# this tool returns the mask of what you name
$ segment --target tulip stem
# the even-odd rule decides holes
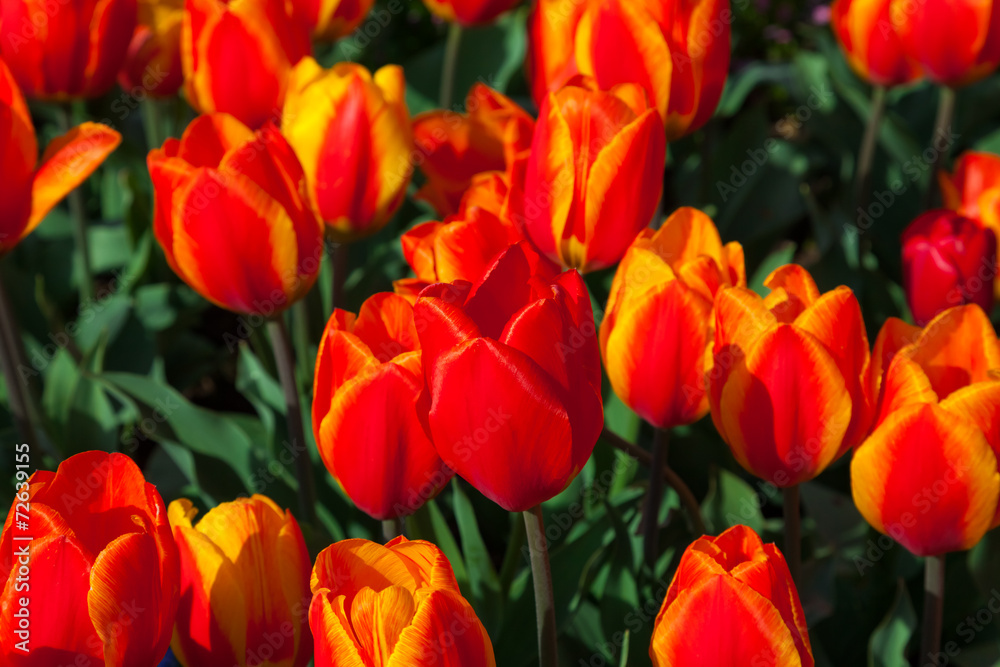
[[[544,521],[541,505],[523,513],[530,556],[535,598],[540,667],[556,667],[558,663],[557,635],[556,626],[553,584],[547,542],[544,531]]]
[[[345,307],[344,298],[344,289],[348,271],[349,258],[348,253],[348,247],[346,243],[330,243],[329,250],[332,265],[333,279],[331,313],[335,309]]]
[[[953,88],[946,86],[941,86],[936,120],[934,130],[930,144],[933,156],[930,166],[931,179],[928,188],[924,205],[925,210],[932,208],[938,191],[938,170],[944,160],[948,155],[952,143],[951,132],[956,100],[956,93]]]
[[[797,484],[783,489],[785,546],[784,553],[792,578],[796,586],[800,586],[801,564],[801,526],[799,486]]]
[[[87,222],[83,196],[78,186],[70,192],[67,198],[71,216],[75,245],[81,256],[80,297],[80,306],[91,303],[94,299],[93,273],[87,233]],[[59,117],[61,121],[63,132],[69,132],[73,127],[71,109],[64,105],[59,107]]]
[[[456,22],[451,22],[449,26],[445,47],[440,88],[440,107],[446,110],[450,109],[452,103],[455,75],[462,35],[462,26]]]
[[[19,351],[21,343],[20,332],[6,289],[0,275],[0,370],[3,374],[7,390],[9,407],[16,427],[23,441],[33,448],[36,443],[36,435],[30,411],[26,383],[19,381],[20,357]]]
[[[945,558],[942,554],[938,556],[930,556],[925,559],[925,591],[921,648],[918,664],[922,664],[923,659],[928,659],[934,662],[939,652],[942,629],[943,603],[945,576]]]
[[[316,492],[310,457],[304,430],[300,399],[295,374],[295,362],[289,335],[282,316],[278,316],[268,322],[268,326],[279,376],[284,395],[289,435],[291,442],[291,451],[295,457],[299,487],[298,492],[303,520],[315,526],[317,522],[316,507]]]
[[[880,129],[886,106],[886,88],[882,86],[875,86],[872,91],[871,108],[859,154],[855,176],[854,187],[854,197],[856,208],[863,209],[868,205],[870,175]]]
[[[382,529],[384,541],[387,543],[396,538],[404,534],[404,526],[402,518],[396,517],[398,518],[383,520],[382,523]]]
[[[664,479],[677,493],[689,516],[693,529],[697,536],[708,534],[701,512],[699,503],[696,497],[680,476],[665,464],[662,468]],[[602,432],[601,437],[613,447],[627,454],[646,466],[652,466],[652,456],[641,448],[626,441],[606,428]]]
[[[656,428],[654,436],[651,451],[650,477],[643,514],[642,522],[644,534],[644,549],[646,561],[650,568],[654,569],[658,552],[659,512],[661,503],[664,478],[655,472],[667,468],[669,444],[669,429]]]

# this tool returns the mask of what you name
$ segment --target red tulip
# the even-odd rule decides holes
[[[905,52],[902,39],[892,24],[892,0],[837,0],[832,4],[831,23],[849,64],[860,77],[874,84],[887,87],[910,83],[922,78],[922,72],[918,64],[911,60]]]
[[[921,66],[928,78],[940,84],[955,87],[970,84],[991,74],[1000,62],[1000,7],[995,0],[892,0],[887,29],[895,29],[900,36],[908,56]]]
[[[371,10],[374,4],[374,0],[304,0],[302,4],[315,38],[333,42],[350,34],[359,26]]]
[[[940,172],[938,176],[944,207],[955,211],[961,215],[975,220],[980,226],[990,229],[1000,240],[1000,156],[985,152],[967,151],[960,155],[955,164],[953,173]],[[994,279],[994,296],[1000,299],[1000,279]]]
[[[522,0],[423,0],[430,11],[442,19],[451,22],[456,22],[464,26],[478,25],[492,22],[501,14],[511,9]]]
[[[118,76],[119,85],[137,97],[143,94],[155,97],[168,97],[177,93],[183,83],[183,70],[181,56],[181,35],[184,12],[184,0],[139,0],[138,24],[129,46],[125,63]]]

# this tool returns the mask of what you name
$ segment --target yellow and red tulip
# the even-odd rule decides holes
[[[589,295],[580,275],[574,270],[558,275],[523,241],[502,253],[479,283],[438,284],[423,291],[414,308],[431,402],[428,418],[431,438],[446,465],[507,511],[529,510],[563,491],[588,460],[603,425],[599,352]]]
[[[739,243],[723,244],[711,219],[699,210],[683,207],[670,216],[658,231],[643,230],[626,253],[615,275],[600,332],[601,352],[611,385],[620,399],[647,421],[659,428],[668,428],[697,421],[709,410],[705,377],[706,369],[711,367],[714,324],[712,313],[715,294],[723,287],[746,285],[743,251]]]
[[[712,116],[719,101],[728,74],[732,15],[728,0],[584,0],[570,3],[563,0],[540,0],[530,22],[530,46],[527,69],[536,102],[541,106],[547,95],[577,75],[592,77],[603,90],[621,84],[638,84],[645,89],[663,121],[668,140],[673,141],[699,128]]]
[[[496,667],[490,638],[470,605],[461,595],[448,560],[436,545],[423,541],[409,541],[403,537],[397,537],[384,546],[367,540],[349,539],[333,544],[318,555],[310,583],[314,597],[309,612],[309,623],[316,638],[315,667],[339,667],[343,665],[391,665],[401,667],[421,667],[435,664],[468,667]]]
[[[777,268],[763,283],[772,291],[765,299],[743,287],[722,289],[715,300],[715,331],[713,368],[709,374],[709,396],[713,421],[739,463],[751,473],[782,488],[813,479],[866,435],[872,417],[867,385],[870,351],[860,308],[852,290],[843,286],[821,295],[808,271],[795,264]]]
[[[646,106],[644,94],[635,86],[622,86],[612,92],[596,91],[588,81],[580,81],[549,94],[542,105],[530,152],[515,161],[511,179],[510,215],[524,235],[546,256],[564,266],[586,272],[611,266],[619,261],[637,234],[651,222],[662,193],[666,146],[660,120],[655,110]]]
[[[279,121],[292,67],[311,52],[309,26],[302,13],[294,10],[296,5],[278,0],[250,0],[229,3],[224,0],[186,0],[182,32],[182,59],[186,96],[190,104],[201,113],[223,112],[230,114],[252,128],[260,128],[266,121]]]
[[[384,520],[410,515],[436,494],[453,474],[445,467],[422,425],[430,403],[426,400],[420,348],[411,304],[401,296],[382,292],[366,300],[357,315],[337,309],[327,324],[319,349],[314,382],[313,429],[324,464],[356,506],[374,518]]]
[[[413,169],[411,158],[412,142],[409,114],[405,101],[405,84],[402,68],[391,64],[371,74],[362,65],[342,62],[325,71],[311,58],[305,58],[295,67],[289,84],[282,129],[299,158],[306,173],[309,195],[315,210],[326,223],[329,236],[342,243],[370,235],[382,229],[402,203]]]
[[[0,214],[0,256],[6,254],[37,227],[52,208],[91,174],[121,142],[121,135],[106,125],[90,122],[84,123],[51,142],[40,161],[34,127],[24,98],[7,65],[0,58],[0,174],[0,200],[3,204]]]
[[[873,362],[872,393],[879,398],[878,412],[872,433],[856,449],[851,465],[852,492],[859,511],[875,529],[892,537],[919,557],[968,549],[978,543],[988,529],[1000,525],[1000,375],[1000,342],[988,318],[978,306],[969,304],[943,311],[921,331],[893,318],[887,321],[876,342],[877,366]]]
[[[181,36],[184,13],[184,0],[138,0],[138,24],[130,42],[124,65],[118,76],[119,84],[127,91],[132,91],[137,98],[135,91],[154,97],[168,97],[177,93],[183,83],[183,69],[181,57]]]
[[[124,454],[91,451],[64,460],[55,472],[37,471],[20,490],[29,500],[14,500],[0,538],[0,624],[0,662],[7,667],[46,667],[83,664],[104,667],[155,666],[168,649],[178,603],[179,569],[177,548],[171,535],[166,509],[154,485],[147,483],[137,465]],[[30,621],[27,630],[18,636],[19,623],[14,614],[27,608]],[[15,523],[16,511],[29,515],[27,530]],[[27,639],[27,643],[19,649],[16,644]]]
[[[832,27],[851,67],[860,77],[876,85],[888,87],[911,83],[921,78],[923,74],[919,65],[907,56],[900,36],[892,23],[894,0],[837,0],[832,4],[831,19]]]
[[[519,4],[522,0],[424,0],[425,4],[430,11],[445,21],[456,22],[464,26],[472,26],[490,23],[502,14]]]
[[[656,620],[649,652],[654,667],[697,665],[701,667],[727,667],[731,665],[766,665],[774,667],[813,667],[814,663],[805,617],[796,588],[783,555],[774,544],[764,544],[752,529],[738,524],[717,537],[703,536],[689,546],[683,555]]]
[[[309,587],[311,562],[298,524],[289,511],[283,511],[267,497],[256,495],[217,505],[193,525],[197,511],[189,500],[183,499],[172,502],[169,508],[169,519],[180,556],[181,570],[180,602],[171,646],[175,655],[187,667],[213,667],[220,665],[239,667],[304,667],[312,657],[312,640],[306,618],[311,597]]]
[[[267,316],[282,311],[307,293],[317,278],[323,253],[322,226],[306,200],[305,175],[290,146],[272,123],[255,133],[229,114],[212,114],[199,117],[189,125],[181,139],[168,139],[162,148],[151,151],[147,159],[155,193],[154,231],[172,269],[197,292],[217,305],[233,311]]]
[[[988,152],[966,151],[960,155],[956,162],[952,173],[940,172],[938,178],[944,206],[974,220],[980,225],[993,231],[996,238],[1000,241],[1000,156]],[[994,291],[996,298],[1000,299],[1000,278],[994,277]]]
[[[334,41],[342,38],[353,32],[361,23],[370,12],[374,4],[374,0],[307,0],[302,7],[311,26],[313,35],[316,39]]]
[[[476,84],[470,91],[465,101],[466,113],[459,113],[449,110],[436,110],[420,114],[413,119],[413,129],[415,146],[419,152],[421,169],[428,180],[416,197],[429,203],[442,217],[458,212],[462,197],[476,175],[490,171],[506,171],[518,155],[530,147],[535,122],[527,112],[507,97],[483,84]]]

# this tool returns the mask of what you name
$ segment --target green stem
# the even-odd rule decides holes
[[[344,289],[349,267],[348,245],[344,243],[332,243],[329,247],[329,251],[331,259],[333,275],[333,285],[332,294],[331,315],[333,309],[345,307],[344,298]]]
[[[934,157],[930,165],[931,178],[927,191],[924,208],[929,209],[933,207],[938,188],[938,170],[949,153],[951,145],[951,130],[954,114],[956,99],[956,93],[954,89],[946,86],[941,86],[936,121],[930,145]],[[943,146],[938,147],[938,141],[944,141]]]
[[[308,388],[313,380],[313,367],[311,362],[315,358],[310,354],[309,339],[309,316],[308,307],[305,299],[301,299],[292,306],[292,324],[295,353],[298,361],[299,380],[301,388]]]
[[[404,534],[404,529],[403,520],[400,518],[382,520],[382,527],[384,542],[388,543],[395,538]]]
[[[316,492],[309,451],[307,447],[298,388],[295,377],[295,361],[287,329],[281,315],[268,322],[269,333],[271,337],[275,360],[284,395],[289,434],[294,452],[298,479],[300,507],[303,519],[311,525],[317,525],[316,504]]]
[[[657,428],[654,435],[651,453],[650,476],[643,513],[642,523],[644,534],[644,551],[646,561],[650,568],[654,569],[658,553],[659,513],[662,497],[664,477],[657,472],[667,467],[669,444],[669,430]]]
[[[147,98],[143,105],[144,109],[143,117],[145,133],[149,150],[161,147],[164,142],[164,133],[161,132],[162,126],[162,116],[160,108],[160,102],[153,98]]]
[[[944,587],[945,583],[945,558],[942,554],[938,556],[930,556],[925,559],[925,591],[921,648],[918,664],[923,664],[923,659],[931,660],[933,665],[939,652],[942,629]]]
[[[886,106],[886,88],[882,86],[875,86],[872,92],[871,109],[859,154],[854,183],[854,197],[856,208],[864,209],[868,205],[870,175],[880,129]]]
[[[524,545],[526,537],[526,530],[525,523],[521,520],[513,520],[504,557],[499,575],[500,589],[504,596],[504,600],[508,599],[511,586],[517,572],[521,556],[521,550]]]
[[[27,443],[33,448],[36,444],[36,433],[32,419],[26,384],[20,380],[20,370],[21,366],[19,350],[21,343],[19,328],[1,276],[0,277],[0,370],[3,374],[7,389],[9,407],[16,427],[23,442]]]
[[[798,484],[783,489],[785,542],[784,555],[794,582],[797,586],[801,584],[801,530],[800,497]]]
[[[72,189],[67,198],[71,216],[75,245],[81,256],[82,275],[80,277],[80,305],[91,303],[94,299],[94,289],[93,274],[87,234],[87,223],[85,207],[82,193],[79,187]],[[63,132],[69,132],[73,126],[71,109],[67,106],[61,106],[59,115]]]
[[[457,22],[452,22],[449,26],[445,48],[444,60],[442,69],[440,89],[440,108],[448,110],[452,104],[456,68],[463,29]]]
[[[541,505],[523,513],[529,549],[535,598],[540,667],[556,667],[558,663],[558,654],[553,585],[547,543],[544,532],[544,523]]]

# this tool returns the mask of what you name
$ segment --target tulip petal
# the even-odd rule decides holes
[[[384,363],[402,354],[419,349],[419,342],[413,318],[413,307],[403,297],[390,293],[378,293],[365,301],[359,312],[353,333],[364,341],[378,360]]]
[[[334,596],[344,596],[348,606],[360,590],[367,588],[377,591],[394,586],[398,586],[415,591],[425,579],[426,575],[415,562],[383,545],[361,539],[347,539],[336,543],[321,552],[317,558],[312,572],[311,587],[313,594],[327,588]]]
[[[361,655],[362,648],[353,630],[349,616],[345,608],[345,596],[336,596],[327,590],[319,590],[310,605],[309,616],[310,627],[315,639],[315,667],[370,667],[371,663],[364,660]]]
[[[400,536],[389,542],[386,546],[413,563],[415,567],[412,571],[417,578],[420,586],[430,586],[431,588],[448,590],[457,594],[461,594],[450,563],[441,549],[429,542],[421,540],[408,540],[404,537]]]
[[[895,412],[912,405],[938,402],[938,398],[934,391],[924,371],[914,362],[905,355],[897,355],[892,360],[884,379],[877,414],[872,429],[881,424],[884,420]]]
[[[976,425],[984,434],[998,460],[1000,460],[1000,382],[992,381],[977,383],[956,391],[939,404],[941,408]],[[1000,525],[1000,504],[997,513],[990,528]]]
[[[989,379],[989,371],[1000,367],[1000,343],[988,317],[977,305],[965,305],[944,311],[928,324],[910,352],[910,358],[923,368],[939,398],[943,399],[959,388]]]
[[[495,660],[491,642],[485,630],[468,602],[456,593],[440,590],[434,590],[421,599],[409,626],[402,630],[391,659],[386,662],[386,667],[407,667],[419,665],[441,665],[445,667],[466,667],[470,666],[495,667]],[[407,609],[401,605],[403,612]]]
[[[314,379],[314,395],[312,413],[314,436],[319,440],[322,420],[329,412],[336,390],[366,369],[375,366],[377,362],[367,345],[355,335],[338,328],[337,323],[337,314],[344,311],[335,311],[334,315],[328,323],[320,343]]]
[[[775,269],[765,280],[763,284],[772,291],[765,299],[766,305],[780,322],[788,323],[793,321],[819,298],[819,292],[812,277],[806,269],[796,264],[789,264]]]
[[[392,586],[377,592],[369,588],[362,589],[352,601],[350,613],[351,622],[360,645],[362,658],[368,663],[374,665],[390,665],[393,654],[401,635],[410,623],[416,611],[416,605],[412,593],[405,588],[398,586]]]
[[[909,324],[898,318],[892,317],[886,320],[877,336],[871,356],[868,384],[869,388],[869,399],[873,405],[879,400],[884,373],[888,370],[892,358],[903,348],[917,340],[921,334],[921,328]]]

